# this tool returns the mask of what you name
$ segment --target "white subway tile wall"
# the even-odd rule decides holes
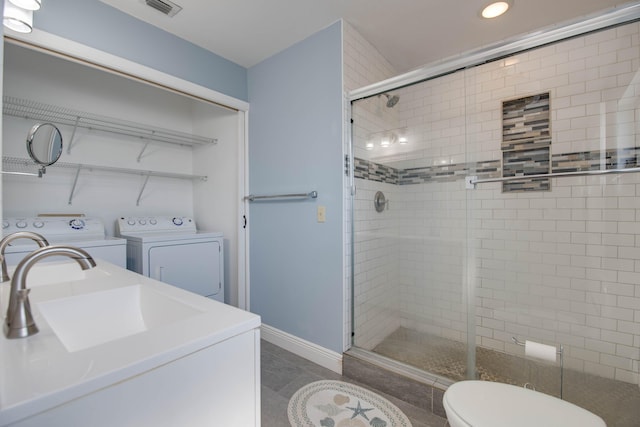
[[[355,275],[356,284],[355,289],[356,301],[361,301],[355,321],[364,344],[367,340],[376,343],[399,326],[400,320],[397,310],[392,314],[393,304],[384,300],[387,295],[393,296],[397,288],[391,279],[384,280],[384,273],[390,278],[398,276],[381,272],[395,267],[397,260],[386,260],[382,257],[378,257],[378,267],[371,254],[362,258],[363,252],[359,241],[356,245],[358,251]],[[347,22],[343,21],[343,82],[345,94],[350,91],[394,76],[398,73],[385,58]],[[352,213],[350,179],[345,175],[344,179],[345,191],[344,241],[345,261],[344,266],[345,300],[344,349],[351,347],[351,241],[352,237],[351,220]],[[372,182],[358,182],[358,201],[355,208],[358,212],[355,217],[360,217],[360,213],[368,207],[373,211],[373,198],[375,191],[391,189],[396,190],[395,186]],[[392,254],[392,243],[382,237],[369,239],[368,247],[372,253],[376,250]],[[349,139],[348,135],[344,139],[344,154],[349,153]],[[374,115],[369,124],[372,129],[379,129]],[[382,314],[377,314],[376,303],[386,306]],[[346,133],[350,134],[350,117],[346,117],[347,121],[345,125]],[[373,104],[373,111],[382,111],[382,105]],[[365,122],[365,117],[359,117],[356,122]],[[360,230],[360,219],[355,225],[356,230]],[[358,346],[368,347],[370,343],[362,345],[359,338]],[[382,102],[380,98],[374,98],[373,102]],[[387,115],[398,113],[384,111]]]
[[[355,210],[356,345],[370,349],[398,325],[462,341],[466,341],[466,282],[473,282],[477,345],[519,355],[523,350],[511,342],[511,336],[565,347],[566,367],[636,384],[640,381],[640,174],[617,174],[599,177],[553,178],[550,192],[503,193],[501,183],[484,183],[469,191],[462,180],[401,185],[358,179]],[[640,23],[633,23],[548,46],[395,91],[401,99],[391,112],[374,98],[357,102],[354,107],[356,157],[400,169],[501,160],[502,101],[545,92],[550,92],[552,156],[565,156],[564,168],[581,167],[577,159],[573,165],[569,153],[616,152],[640,146]],[[407,127],[410,143],[365,151],[364,146],[368,133]],[[345,66],[345,83],[363,83],[379,67],[369,64],[358,79],[353,65]],[[388,210],[378,214],[373,208],[373,194],[381,189],[390,201]],[[345,61],[362,64],[369,51],[353,52],[345,41]],[[620,167],[640,167],[637,154],[630,155]]]

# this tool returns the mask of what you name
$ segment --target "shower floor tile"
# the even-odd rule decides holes
[[[565,369],[563,385],[563,398],[602,417],[609,427],[638,427],[640,423],[640,386]],[[372,350],[373,352],[418,368],[433,374],[457,381],[466,379],[466,345],[456,341],[410,330],[405,328],[399,328]],[[476,352],[476,375],[478,379],[507,383],[521,386],[527,383],[533,386],[536,390],[560,397],[560,368],[555,365],[538,362],[488,349],[477,347]]]

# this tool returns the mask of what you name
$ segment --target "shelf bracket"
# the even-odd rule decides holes
[[[72,134],[70,138],[69,143],[67,149],[67,154],[71,154],[71,150],[78,125],[80,120],[80,116],[77,116],[75,122],[73,129]]]
[[[75,191],[79,177],[80,172],[82,168],[82,166],[78,164],[74,180],[70,194],[68,202],[68,205],[72,205],[72,202]]]
[[[137,158],[137,162],[140,163],[142,157],[144,152],[149,145],[151,141],[147,140],[143,147],[142,148]]]
[[[139,206],[142,195],[145,189],[149,179],[151,175],[150,173],[147,173],[144,182],[141,188],[136,202],[136,206]]]

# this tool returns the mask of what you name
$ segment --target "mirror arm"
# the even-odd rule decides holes
[[[74,194],[78,180],[82,165],[78,165],[76,172],[75,177],[70,194],[68,202],[69,205],[72,205],[72,202]]]
[[[80,116],[77,116],[69,142],[67,149],[67,154],[71,154],[71,149],[73,145],[74,137],[80,120]]]

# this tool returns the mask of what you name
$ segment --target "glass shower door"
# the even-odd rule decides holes
[[[449,380],[459,380],[475,376],[473,361],[469,362],[468,339],[476,337],[469,330],[467,287],[467,196],[464,180],[466,174],[465,91],[464,74],[454,74],[437,79],[419,83],[388,93],[356,101],[352,104],[355,183],[353,234],[354,290],[354,346],[397,361]],[[385,202],[376,210],[375,199],[383,193]],[[390,99],[397,100],[391,106]]]
[[[638,23],[632,23],[549,45],[465,70],[467,97],[467,153],[476,183],[468,190],[470,265],[470,281],[474,281],[478,378],[525,386],[566,400],[600,415],[611,426],[635,426],[640,415],[638,316],[640,283],[638,272],[640,186],[638,133],[640,44]]]

